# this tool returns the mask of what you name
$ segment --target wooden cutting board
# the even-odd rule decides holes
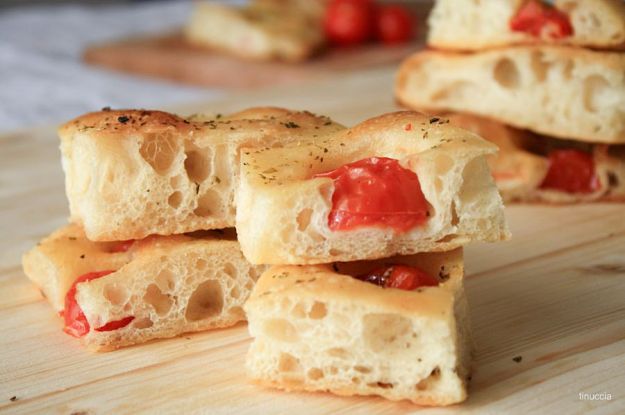
[[[107,43],[92,45],[85,50],[83,58],[87,63],[127,73],[154,77],[187,84],[203,86],[244,88],[281,84],[288,84],[360,70],[399,63],[403,59],[424,46],[425,20],[432,6],[431,0],[421,0],[417,2],[408,3],[418,21],[419,35],[415,40],[409,43],[395,46],[386,46],[378,42],[351,48],[330,48],[307,61],[299,63],[271,62],[261,62],[237,58],[196,46],[186,42],[181,32],[163,35],[124,39]]]
[[[300,63],[264,62],[245,60],[209,50],[187,43],[180,33],[162,36],[128,39],[89,47],[84,53],[83,58],[87,63],[137,75],[145,75],[191,85],[221,87],[244,88],[280,84],[294,83],[365,68],[372,68],[397,63],[424,45],[422,41],[396,46],[386,46],[375,44],[355,48],[331,49],[308,61]]]
[[[405,402],[392,402],[376,397],[338,397],[323,393],[284,393],[255,386],[245,380],[243,360],[250,341],[244,323],[233,328],[183,336],[103,354],[91,354],[81,349],[75,340],[61,333],[61,321],[21,272],[20,254],[65,221],[67,214],[56,134],[52,127],[6,134],[0,137],[0,309],[0,413],[105,414],[203,413],[208,414],[297,414],[494,413],[578,413],[625,414],[625,206],[621,204],[601,204],[566,207],[512,206],[506,210],[514,237],[509,243],[472,245],[466,250],[467,288],[475,337],[475,369],[468,402],[444,409],[420,408]],[[391,92],[393,69],[382,69],[301,86],[295,95],[286,87],[259,91],[202,106],[179,108],[181,112],[215,111],[224,112],[262,103],[303,108],[327,114],[348,125],[394,108]],[[612,400],[580,400],[579,393],[609,393]]]

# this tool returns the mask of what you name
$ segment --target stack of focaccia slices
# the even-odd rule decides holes
[[[438,0],[430,16],[428,44],[434,48],[411,56],[400,66],[395,88],[397,99],[406,106],[437,114],[451,112],[462,113],[459,125],[471,126],[487,138],[503,145],[499,167],[506,166],[495,178],[505,199],[519,201],[565,202],[622,200],[624,195],[622,179],[625,166],[625,55],[622,51],[625,39],[625,3],[617,0],[557,1],[552,5],[537,0],[485,2]],[[467,114],[492,120],[467,120]],[[469,50],[473,53],[461,53],[457,50]],[[496,128],[495,121],[504,125]],[[518,132],[509,127],[525,130]]]
[[[339,394],[379,395],[393,400],[406,399],[425,405],[446,405],[465,400],[470,367],[469,317],[464,293],[462,247],[472,241],[495,242],[509,238],[500,197],[491,176],[487,159],[497,150],[494,145],[444,119],[407,111],[381,115],[348,129],[315,114],[272,108],[257,108],[226,116],[184,118],[157,111],[105,111],[85,115],[60,127],[61,145],[72,224],[53,233],[24,256],[24,269],[65,320],[65,332],[80,337],[89,349],[107,350],[188,332],[229,326],[247,318],[254,341],[247,358],[248,373],[254,381],[288,390],[330,391]]]

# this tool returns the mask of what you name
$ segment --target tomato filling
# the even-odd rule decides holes
[[[412,171],[401,167],[397,160],[383,157],[373,157],[351,163],[329,172],[316,175],[312,178],[326,177],[334,180],[335,189],[332,198],[332,208],[328,217],[328,226],[332,231],[347,230],[369,226],[388,227],[398,232],[405,232],[425,222],[428,215],[428,204],[422,192],[418,176]]]
[[[80,276],[76,279],[66,294],[63,315],[65,323],[64,331],[69,334],[75,337],[81,337],[89,332],[90,326],[82,310],[76,300],[76,287],[78,283],[90,281],[107,275],[115,271],[110,270],[105,271],[91,272]],[[109,322],[99,328],[95,328],[96,331],[112,331],[126,326],[134,319],[134,315],[118,320]]]
[[[573,28],[567,15],[563,12],[558,10],[554,7],[537,0],[530,0],[525,2],[509,22],[509,26],[512,31],[524,32],[536,37],[544,36],[556,39],[564,38],[573,34]]]
[[[127,252],[132,246],[135,242],[135,240],[130,239],[132,240],[123,241],[119,242],[112,247],[110,251],[112,253],[120,253]]]
[[[396,288],[406,290],[414,290],[420,287],[427,286],[438,286],[438,280],[417,267],[402,265],[393,265],[376,269],[366,274],[355,277],[363,281],[387,288]]]
[[[549,164],[547,173],[540,187],[542,189],[551,189],[571,193],[590,193],[599,189],[600,185],[595,169],[594,161],[591,154],[575,149],[564,149],[551,151],[548,156]]]

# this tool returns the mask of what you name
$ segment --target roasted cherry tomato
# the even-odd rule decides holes
[[[373,3],[369,0],[332,0],[327,7],[324,22],[324,26],[327,39],[332,43],[345,46],[353,45],[361,43],[370,39],[372,33],[374,13],[374,8]]]
[[[334,231],[351,229],[368,226],[389,227],[400,233],[405,232],[425,222],[428,215],[428,204],[422,192],[418,177],[413,171],[403,168],[397,160],[383,157],[373,157],[348,164],[329,172],[316,175],[314,177],[326,177],[334,180],[335,189],[332,198],[332,208],[328,218],[329,228]]]
[[[529,0],[523,4],[516,14],[509,22],[510,30],[515,31],[524,32],[536,37],[545,36],[555,39],[564,38],[573,34],[573,28],[567,15],[553,7],[538,0]]]
[[[555,150],[549,153],[549,164],[548,171],[540,187],[543,189],[551,189],[571,193],[590,193],[599,189],[600,185],[596,172],[593,158],[591,154],[575,149],[566,149],[562,150]]]
[[[415,20],[408,10],[404,7],[396,5],[379,6],[376,13],[375,20],[375,28],[376,38],[387,44],[394,44],[406,42],[412,39],[415,29]]]
[[[110,252],[113,253],[120,253],[127,252],[132,246],[135,242],[135,240],[126,240],[128,241],[123,241],[119,242],[111,248]]]
[[[113,272],[111,269],[105,271],[91,272],[80,276],[76,279],[66,294],[63,315],[65,323],[64,331],[69,334],[75,337],[81,337],[89,332],[90,326],[82,310],[76,300],[76,287],[78,283],[86,282],[103,277]],[[135,318],[132,316],[115,321],[109,322],[94,330],[101,331],[109,331],[121,328],[129,324]]]
[[[416,267],[401,265],[394,265],[385,267],[379,268],[367,274],[356,277],[361,280],[375,284],[382,287],[391,288],[396,288],[406,290],[414,290],[420,287],[427,286],[438,286],[438,280]]]

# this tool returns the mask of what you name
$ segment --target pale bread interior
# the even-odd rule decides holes
[[[449,125],[447,120],[436,117],[432,118],[413,112],[397,112],[370,119],[350,129],[331,134],[323,138],[272,149],[244,149],[241,158],[242,171],[237,197],[237,233],[245,256],[253,263],[278,264],[308,264],[378,258],[420,252],[449,250],[473,240],[496,241],[507,239],[508,235],[501,199],[491,177],[485,156],[496,152],[496,147],[470,132]],[[403,167],[414,171],[419,178],[422,190],[430,206],[426,223],[404,233],[396,233],[390,228],[367,227],[346,231],[331,231],[327,225],[335,183],[329,178],[311,178],[314,174],[330,171],[343,165],[374,156],[397,159]]]
[[[444,49],[467,50],[478,50],[515,44],[536,43],[545,43],[568,44],[584,47],[619,49],[625,48],[625,6],[621,0],[555,0],[555,7],[568,15],[574,34],[561,39],[554,39],[547,36],[537,37],[521,32],[512,31],[508,24],[524,1],[518,0],[437,0],[428,20],[428,44],[433,47]]]
[[[151,234],[172,235],[203,229],[218,229],[234,226],[234,191],[238,179],[239,150],[243,145],[248,147],[280,145],[312,135],[342,128],[325,117],[316,116],[308,112],[295,112],[277,108],[252,108],[230,116],[192,117],[185,119],[165,112],[132,110],[104,111],[85,115],[67,123],[60,130],[62,158],[72,221],[82,225],[89,239],[97,241],[139,239]]]
[[[466,398],[466,382],[469,375],[470,346],[468,312],[462,285],[462,249],[454,251],[385,259],[381,261],[339,264],[334,272],[330,266],[274,266],[262,275],[245,307],[248,317],[250,334],[255,338],[247,356],[246,365],[249,376],[259,383],[288,390],[328,391],[344,395],[379,395],[392,400],[408,399],[421,405],[445,405],[460,402]],[[350,276],[376,267],[383,263],[399,263],[415,265],[445,281],[438,286],[411,291],[381,288],[370,283],[360,281]]]
[[[490,117],[504,123],[555,137],[592,142],[614,143],[625,143],[625,54],[593,51],[566,47],[543,46],[507,48],[473,54],[464,54],[433,51],[420,52],[407,59],[401,66],[396,80],[395,93],[400,102],[411,108],[435,111],[449,111],[464,112]]]
[[[112,274],[77,285],[76,300],[86,317],[91,329],[81,340],[91,350],[102,351],[145,342],[152,339],[172,337],[183,333],[230,326],[246,319],[242,307],[259,275],[267,267],[250,265],[241,254],[233,231],[211,232],[189,236],[152,237],[136,242],[127,253],[110,254],[106,251],[112,244],[87,241],[81,229],[73,224],[59,230],[24,256],[24,269],[28,276],[35,282],[57,310],[62,311],[65,294],[77,277],[87,272],[113,270]],[[95,331],[108,322],[120,320],[133,315],[134,319],[128,326],[112,331]]]

